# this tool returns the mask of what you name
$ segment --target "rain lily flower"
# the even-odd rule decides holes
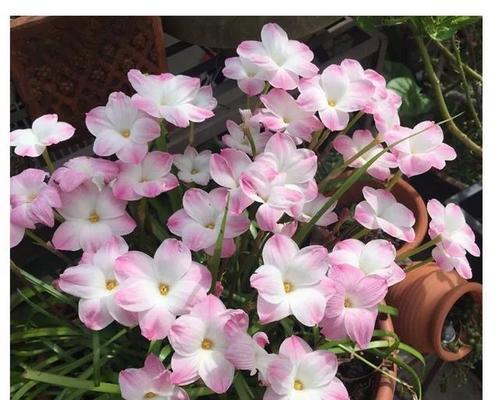
[[[177,175],[180,180],[187,183],[193,182],[203,186],[207,185],[210,179],[209,162],[211,154],[211,150],[205,150],[199,153],[193,146],[187,146],[185,150],[184,154],[178,154],[174,155],[173,163],[179,170]]]
[[[343,70],[341,66],[333,64],[326,68],[321,74],[309,79],[303,80],[299,85],[299,89],[301,93],[297,100],[298,105],[302,107],[304,110],[312,112],[319,111],[319,116],[323,124],[332,131],[336,131],[344,129],[347,125],[349,120],[349,112],[362,110],[369,102],[374,91],[374,85],[367,79],[362,79],[351,81],[348,74]]]
[[[332,143],[333,147],[343,156],[345,162],[354,156],[364,148],[373,142],[374,138],[369,130],[357,130],[353,133],[352,138],[346,135],[340,135],[336,136]],[[380,157],[368,168],[367,173],[377,179],[384,180],[388,179],[391,174],[390,168],[395,168],[398,166],[396,157],[392,154],[387,152]],[[370,149],[350,163],[349,166],[355,168],[360,168],[373,158],[384,148],[379,144]]]
[[[282,131],[289,135],[300,143],[304,140],[310,142],[312,137],[312,133],[323,128],[321,122],[314,116],[314,112],[308,112],[298,106],[296,100],[284,90],[280,89],[272,89],[269,93],[260,97],[262,102],[266,108],[261,111],[259,119],[267,129],[274,131]]]
[[[326,273],[328,269],[327,256],[327,250],[321,246],[309,246],[299,249],[296,243],[290,238],[280,234],[272,236],[265,244],[262,253],[264,265],[260,266],[250,278],[251,286],[258,291],[257,310],[261,323],[268,323],[281,320],[289,315],[293,315],[303,324],[307,326],[314,326],[322,320],[327,300],[324,285]]]
[[[286,212],[284,210],[272,207],[267,204],[262,204],[258,209],[256,215],[256,221],[259,228],[264,231],[276,233],[280,233],[289,237],[292,237],[295,233],[298,226],[298,221],[294,220],[287,222],[283,223],[279,223],[279,221],[283,216]]]
[[[100,330],[111,324],[115,320],[123,325],[131,327],[137,325],[137,315],[122,308],[118,305],[116,295],[120,285],[119,280],[115,274],[114,269],[116,259],[128,251],[128,244],[120,237],[114,237],[92,254],[87,254],[79,265],[68,268],[61,274],[58,280],[58,286],[64,292],[80,298],[78,306],[79,319],[91,330]]]
[[[240,186],[240,176],[249,166],[252,162],[248,155],[240,150],[230,149],[224,149],[218,154],[212,154],[210,161],[210,173],[213,180],[221,186],[229,189],[230,203],[230,207],[235,213],[239,214],[243,212],[253,201],[245,195]]]
[[[55,114],[47,114],[35,119],[32,125],[31,129],[19,129],[10,133],[10,146],[15,146],[14,152],[20,156],[38,157],[45,151],[46,147],[69,139],[74,135],[75,128],[69,124],[64,122],[58,122],[58,116]]]
[[[10,248],[12,248],[18,245],[22,240],[24,236],[25,232],[25,227],[24,227],[13,222],[11,216],[10,221]]]
[[[399,167],[406,176],[410,177],[422,174],[428,171],[433,167],[440,170],[445,167],[445,161],[455,160],[456,156],[456,151],[451,147],[443,142],[443,133],[440,126],[431,121],[425,121],[418,124],[412,129],[399,126],[391,130],[384,132],[384,139],[389,145],[412,135],[414,136],[396,145],[391,151],[396,156]]]
[[[367,275],[359,268],[346,265],[332,267],[328,273],[333,282],[334,288],[333,293],[327,303],[324,320],[320,324],[322,333],[329,339],[334,340],[343,339],[347,337],[356,342],[361,349],[366,348],[372,337],[378,312],[378,305],[384,298],[387,292],[387,284],[384,278],[374,275]]]
[[[249,155],[253,155],[250,142],[245,134],[244,130],[247,129],[252,138],[255,146],[256,154],[260,154],[264,149],[267,142],[272,135],[268,130],[261,132],[260,124],[257,120],[257,116],[253,116],[250,110],[239,110],[242,116],[243,122],[239,125],[230,120],[226,121],[226,127],[229,133],[227,135],[223,135],[221,139],[224,144],[228,147],[243,151]]]
[[[236,315],[239,320],[244,311],[238,310],[227,310],[223,302],[213,295],[208,295],[205,299],[197,303],[191,310],[189,314],[182,315],[172,324],[169,334],[169,340],[174,352],[171,363],[173,371],[172,379],[176,384],[187,385],[201,378],[207,387],[219,394],[227,391],[233,380],[235,369],[232,363],[226,358],[225,354],[228,344],[224,331],[225,324]]]
[[[137,164],[143,159],[148,150],[148,143],[160,136],[161,129],[157,121],[135,107],[130,98],[122,92],[112,92],[109,97],[106,106],[99,106],[93,109],[86,114],[86,125],[91,134],[97,137],[92,148],[97,155],[106,157],[115,154],[120,161]]]
[[[447,252],[442,244],[437,244],[435,248],[432,251],[432,256],[436,263],[443,271],[447,272],[452,271],[454,268],[460,276],[465,279],[472,279],[472,271],[469,263],[465,255],[461,256],[452,256]]]
[[[184,128],[188,126],[190,122],[202,122],[215,114],[211,111],[216,107],[217,102],[212,95],[212,90],[210,86],[200,87],[200,79],[181,75],[174,75],[169,73],[165,73],[158,75],[146,75],[135,69],[128,71],[128,77],[131,84],[137,93],[133,95],[132,100],[133,104],[139,109],[156,118],[164,118],[175,126]]]
[[[228,190],[224,188],[217,188],[208,193],[200,189],[190,189],[183,195],[183,208],[174,213],[168,220],[167,225],[170,231],[176,235],[182,237],[182,241],[193,251],[205,250],[209,254],[213,254],[214,246],[220,231],[228,194]],[[234,238],[242,234],[248,230],[250,223],[249,219],[245,216],[236,214],[230,207],[228,210],[224,234],[222,253],[222,257],[229,257],[234,253],[235,249]]]
[[[172,166],[173,158],[169,153],[157,151],[154,151],[147,154],[139,164],[131,164],[119,162],[120,171],[112,185],[113,193],[118,199],[129,200],[137,200],[143,197],[153,198],[178,186],[178,180],[170,171]]]
[[[297,206],[293,207],[291,214],[296,217],[298,221],[305,222],[309,222],[321,209],[330,199],[329,197],[326,197],[319,192],[316,198],[303,204],[303,207]],[[338,218],[336,213],[333,211],[336,206],[337,202],[334,202],[327,210],[318,220],[315,225],[322,226],[327,226],[337,222]]]
[[[81,249],[85,251],[95,251],[104,243],[116,235],[121,236],[131,233],[136,228],[136,223],[126,212],[126,201],[115,198],[110,187],[106,186],[100,190],[92,181],[86,181],[71,192],[60,192],[62,205],[57,210],[66,219],[55,231],[52,242],[56,249],[75,251]]]
[[[149,353],[145,361],[143,368],[129,368],[121,371],[119,375],[119,383],[122,398],[126,400],[162,399],[181,400],[189,400],[189,396],[183,389],[176,386],[172,383],[172,373],[168,370],[166,370],[160,359],[152,353]]]
[[[263,26],[261,33],[261,38],[262,42],[256,41],[245,41],[240,44],[237,49],[238,55],[250,61],[266,72],[268,81],[273,87],[288,90],[296,89],[299,80],[299,76],[309,78],[317,74],[318,68],[311,62],[314,56],[313,52],[303,43],[293,40],[289,40],[285,31],[278,25],[274,23],[269,23]]]
[[[188,248],[180,241],[173,239],[166,239],[157,250],[153,258],[139,251],[131,251],[121,257],[116,261],[115,272],[121,282],[116,297],[117,303],[126,310],[133,312],[138,312],[139,322],[142,335],[150,340],[160,340],[166,337],[171,326],[177,316],[187,313],[192,305],[204,298],[210,287],[211,279],[209,271],[202,265],[192,261],[191,254]]]
[[[480,255],[479,247],[475,243],[475,237],[474,233],[470,227],[466,222],[462,210],[458,205],[451,203],[445,206],[435,199],[431,199],[426,206],[431,219],[429,226],[429,236],[433,239],[440,235],[442,248],[445,252],[437,250],[442,255],[447,254],[452,257],[460,257],[465,256],[466,251],[476,257]]]
[[[54,213],[53,208],[61,207],[61,200],[59,195],[57,189],[45,183],[45,179],[48,175],[45,171],[37,169],[29,168],[17,175],[10,178],[10,193],[11,221],[16,225],[20,227],[34,229],[36,223],[41,223],[51,227],[54,225]]]
[[[264,89],[268,74],[261,68],[247,59],[240,57],[232,57],[225,60],[225,66],[221,73],[227,78],[237,80],[237,85],[243,92],[249,96],[254,96],[262,92]]]
[[[411,210],[397,201],[393,194],[384,189],[375,189],[365,185],[362,190],[365,201],[360,202],[355,208],[354,219],[364,227],[370,229],[380,229],[391,236],[407,242],[412,242],[415,238],[415,233],[412,227],[415,223],[415,218]]]
[[[280,346],[279,355],[269,363],[267,371],[268,387],[264,395],[264,400],[282,400],[309,399],[320,400],[325,399],[348,400],[349,396],[344,385],[336,376],[338,363],[335,355],[325,350],[313,351],[309,345],[299,337],[294,335],[285,339]]]
[[[82,156],[80,157],[72,158],[54,172],[51,177],[51,181],[55,183],[63,192],[69,192],[75,189],[85,181],[90,180],[95,183],[98,187],[102,187],[115,179],[119,171],[119,166],[115,162],[103,159],[91,157]]]
[[[366,244],[356,239],[347,239],[337,243],[329,255],[329,260],[332,266],[346,266],[358,268],[366,275],[375,275],[386,279],[389,287],[403,280],[405,276],[404,270],[395,263],[396,250],[390,242],[385,240],[372,240]]]

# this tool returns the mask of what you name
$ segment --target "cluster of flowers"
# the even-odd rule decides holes
[[[149,355],[143,369],[128,369],[120,373],[120,385],[124,399],[139,399],[157,396],[179,399],[189,398],[181,387],[200,379],[217,394],[229,389],[236,369],[259,372],[260,381],[267,387],[265,399],[289,399],[299,392],[309,399],[348,399],[347,391],[336,377],[337,360],[331,352],[311,349],[300,337],[292,336],[282,342],[278,355],[264,350],[269,338],[262,331],[249,336],[249,316],[242,310],[227,309],[220,299],[222,287],[209,294],[215,280],[207,267],[193,260],[192,252],[202,251],[213,256],[219,233],[223,232],[221,257],[231,257],[236,251],[235,239],[251,229],[248,208],[255,204],[255,225],[269,236],[262,249],[262,265],[253,267],[250,284],[258,292],[257,312],[262,325],[293,315],[303,326],[319,326],[326,339],[351,338],[362,349],[371,341],[378,309],[389,288],[406,277],[396,262],[396,249],[389,240],[378,239],[365,242],[355,239],[340,240],[330,252],[322,245],[298,246],[292,238],[299,224],[309,222],[331,199],[320,193],[315,179],[319,157],[307,146],[319,132],[339,132],[348,126],[351,111],[371,114],[379,134],[375,136],[368,130],[337,134],[332,145],[354,169],[371,163],[366,173],[381,181],[389,180],[392,168],[409,177],[445,167],[445,162],[456,157],[454,150],[444,143],[441,127],[428,120],[412,128],[401,127],[398,115],[401,98],[387,87],[384,78],[373,70],[364,70],[356,60],[345,60],[339,65],[330,65],[320,74],[312,62],[313,54],[305,44],[290,39],[277,24],[267,24],[262,31],[262,41],[244,41],[237,49],[238,57],[227,59],[223,74],[237,81],[242,91],[251,96],[260,94],[260,108],[241,110],[242,123],[227,121],[228,134],[221,138],[226,147],[216,154],[188,146],[182,155],[149,150],[151,142],[160,137],[162,119],[180,128],[210,118],[217,103],[209,86],[201,86],[199,79],[173,74],[147,75],[132,69],[127,76],[136,92],[131,98],[120,92],[111,93],[107,104],[87,112],[86,126],[95,139],[93,150],[100,157],[116,156],[117,160],[93,157],[76,157],[50,174],[40,169],[28,169],[11,178],[11,248],[21,242],[26,228],[33,231],[38,223],[51,227],[60,219],[51,241],[57,250],[84,251],[78,265],[65,269],[57,282],[59,289],[80,298],[79,317],[89,329],[100,330],[114,321],[129,327],[139,325],[142,335],[150,340],[168,339],[174,351],[169,372],[155,355]],[[455,269],[465,278],[472,276],[465,254],[480,255],[473,234],[458,206],[430,200],[427,209],[432,219],[428,235],[438,243],[433,250],[434,260],[445,270]],[[180,208],[165,221],[170,232],[181,239],[167,238],[152,256],[130,249],[123,237],[136,229],[136,222],[127,212],[127,202],[156,197],[179,186],[179,180],[187,185]],[[388,190],[363,187],[364,200],[355,206],[353,219],[368,230],[379,230],[404,242],[414,241],[414,214]],[[32,128],[11,132],[11,144],[19,156],[39,157],[49,145],[71,138],[75,130],[52,114],[35,119]],[[333,202],[315,223],[327,227],[338,220]],[[206,187],[212,179],[217,186],[209,191],[194,186]],[[287,92],[298,88],[298,98]]]

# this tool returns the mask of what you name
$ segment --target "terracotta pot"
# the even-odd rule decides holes
[[[398,308],[399,316],[394,321],[395,330],[402,341],[407,343],[423,353],[435,353],[440,358],[446,361],[456,361],[466,356],[472,349],[468,346],[464,346],[456,353],[447,350],[441,346],[441,336],[445,320],[449,312],[459,299],[465,295],[471,295],[475,302],[482,304],[482,284],[469,282],[460,277],[456,272],[444,272],[436,264],[432,263],[407,273],[405,280],[390,288],[386,300],[389,305]]]
[[[398,201],[410,209],[414,214],[416,221],[414,226],[415,234],[415,241],[402,245],[397,251],[398,254],[414,249],[422,243],[427,233],[428,223],[428,216],[426,206],[424,201],[417,191],[408,183],[401,178],[394,186],[391,191]],[[352,185],[350,189],[340,198],[337,207],[348,207],[363,200],[362,187],[369,186],[378,189],[385,187],[382,182],[373,180],[361,180]]]
[[[380,378],[374,399],[375,400],[393,400],[396,384],[395,380],[391,379],[385,375],[380,374]],[[379,329],[391,332],[395,331],[391,317],[387,314],[387,318],[378,320],[378,327]],[[389,366],[390,372],[392,376],[397,377],[397,366],[393,364]]]

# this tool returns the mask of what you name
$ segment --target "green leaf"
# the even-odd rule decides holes
[[[209,265],[209,269],[212,274],[212,279],[211,292],[215,291],[215,286],[218,276],[221,255],[225,230],[228,211],[229,203],[229,193],[228,193],[223,217],[221,223],[220,230],[216,241],[213,255],[210,260]]]
[[[414,80],[415,78],[413,73],[405,64],[398,62],[394,62],[386,60],[382,68],[382,73],[386,80],[389,81],[395,78],[402,77],[406,77]]]
[[[422,363],[424,367],[426,366],[426,362],[424,356],[417,350],[409,345],[405,343],[400,343],[399,345],[399,349],[408,353],[417,359]]]
[[[235,376],[234,381],[233,379],[233,384],[240,400],[251,400],[255,399],[255,397],[253,393],[241,372],[238,372]]]
[[[11,335],[11,342],[17,342],[24,341],[32,339],[37,339],[45,337],[63,337],[78,336],[82,336],[82,333],[74,329],[67,327],[50,327],[46,328],[39,328],[29,329],[25,331],[15,332]]]
[[[429,112],[432,106],[432,103],[429,97],[422,93],[420,88],[414,79],[407,77],[399,77],[393,79],[388,82],[387,87],[398,93],[402,98],[402,104],[399,110],[399,114],[403,117],[416,117],[422,114]]]
[[[96,392],[116,394],[120,394],[120,390],[118,384],[106,383],[101,383],[97,386],[91,381],[59,375],[28,369],[22,375],[25,379],[49,384],[57,386],[88,390]]]
[[[457,31],[480,20],[481,17],[477,16],[438,16],[434,17],[422,17],[421,22],[426,33],[433,39],[437,41],[442,41],[450,39]]]
[[[380,313],[384,313],[393,316],[398,316],[398,309],[394,307],[387,305],[383,304],[379,304],[378,306],[378,310]]]

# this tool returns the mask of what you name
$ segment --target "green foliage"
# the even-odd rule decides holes
[[[430,17],[413,17],[412,20],[426,33],[434,40],[441,41],[451,39],[454,34],[460,29],[477,22],[481,18],[478,16],[436,16]]]
[[[402,118],[414,118],[430,111],[432,107],[432,103],[429,97],[423,93],[414,78],[402,76],[391,80],[387,83],[387,87],[398,93],[402,99],[402,104],[399,110],[399,113]]]

